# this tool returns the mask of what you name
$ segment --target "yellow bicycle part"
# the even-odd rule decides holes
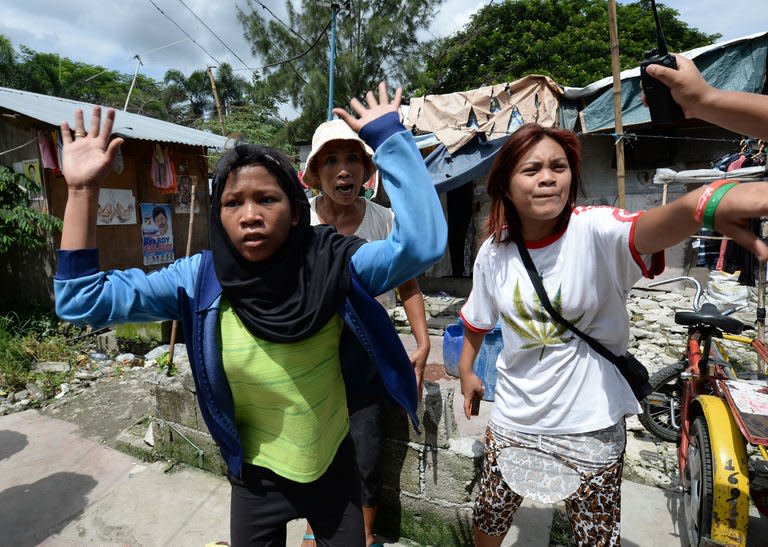
[[[726,402],[721,398],[709,395],[701,395],[696,400],[701,407],[706,419],[712,450],[713,486],[713,501],[711,531],[711,540],[723,545],[746,546],[749,515],[749,483],[745,442]]]
[[[758,445],[759,450],[764,460],[768,461],[768,451],[764,445]]]
[[[722,335],[723,339],[737,342],[742,344],[749,345],[753,342],[753,338],[747,336],[728,333],[723,333]]]

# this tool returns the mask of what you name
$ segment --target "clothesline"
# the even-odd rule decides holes
[[[725,172],[717,169],[701,169],[678,171],[668,168],[657,168],[653,178],[653,183],[666,185],[675,183],[680,184],[685,184],[696,183],[703,184],[722,179],[759,180],[765,179],[766,175],[766,166],[752,166]]]
[[[744,139],[738,138],[717,138],[695,137],[679,136],[657,135],[652,135],[632,133],[621,133],[611,132],[609,133],[577,133],[580,137],[584,136],[607,137],[611,137],[615,139],[623,139],[629,141],[640,139],[653,139],[666,140],[689,141],[714,142],[733,143],[739,144]]]
[[[0,152],[0,156],[8,154],[15,151],[23,148],[37,141],[37,137],[35,137],[25,143],[10,149]]]

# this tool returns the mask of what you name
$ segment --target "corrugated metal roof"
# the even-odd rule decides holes
[[[115,123],[112,132],[128,138],[218,148],[225,148],[228,138],[137,114],[116,110]],[[74,127],[74,111],[79,108],[83,110],[87,129],[94,104],[7,88],[0,87],[0,107],[58,127],[64,121],[68,121],[70,127]]]

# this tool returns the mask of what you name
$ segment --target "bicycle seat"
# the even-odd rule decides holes
[[[724,332],[732,334],[740,334],[747,326],[737,319],[723,315],[716,306],[710,303],[704,303],[698,312],[693,312],[683,311],[675,313],[675,321],[677,324],[689,326],[702,324],[714,327]]]

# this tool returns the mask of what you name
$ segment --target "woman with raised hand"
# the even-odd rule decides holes
[[[363,139],[340,118],[322,123],[315,131],[312,140],[312,147],[307,159],[303,180],[310,187],[321,190],[321,194],[309,199],[312,225],[330,224],[341,234],[357,236],[368,241],[386,238],[392,230],[394,219],[392,211],[360,196],[361,187],[374,173],[373,152]],[[383,435],[383,419],[386,397],[374,365],[361,345],[346,329],[342,335],[342,352],[347,358],[342,370],[347,387],[348,405],[350,413],[350,431],[361,481],[363,511],[367,546],[381,545],[376,543],[374,527],[380,488],[379,462]],[[423,377],[430,346],[423,298],[416,280],[412,279],[397,287],[418,348],[409,356],[416,374],[418,391],[421,396]],[[310,544],[314,536],[309,528],[304,540]]]
[[[231,485],[231,544],[236,545],[285,545],[287,521],[305,517],[312,525],[320,545],[365,545],[359,483],[350,442],[345,388],[340,369],[339,339],[346,324],[373,357],[387,392],[415,418],[417,394],[414,370],[385,312],[373,297],[419,274],[443,254],[447,231],[437,196],[411,134],[398,122],[399,88],[390,102],[383,82],[377,96],[367,93],[367,107],[355,99],[350,102],[358,117],[336,108],[336,112],[376,151],[374,158],[399,220],[388,239],[371,242],[339,234],[328,226],[310,227],[308,202],[293,167],[280,151],[257,145],[238,145],[224,153],[216,168],[209,224],[211,250],[181,260],[148,275],[140,269],[100,272],[95,239],[98,192],[122,139],[110,137],[115,112],[109,109],[102,127],[100,110],[96,106],[86,135],[82,111],[76,111],[74,138],[67,123],[63,123],[63,168],[68,191],[55,285],[57,313],[66,320],[99,326],[128,321],[181,320],[201,413],[225,460]]]

